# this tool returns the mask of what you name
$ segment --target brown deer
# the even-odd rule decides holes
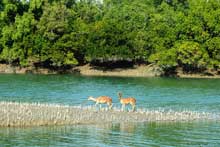
[[[96,102],[95,105],[96,107],[99,103],[101,109],[101,104],[107,104],[109,107],[109,109],[112,109],[112,98],[111,98],[107,96],[100,96],[96,98],[95,98],[91,96],[87,99],[95,102]]]
[[[136,99],[132,97],[122,98],[122,93],[119,92],[118,95],[119,100],[122,105],[122,112],[124,110],[126,105],[130,104],[132,107],[132,111],[134,112],[136,108]]]

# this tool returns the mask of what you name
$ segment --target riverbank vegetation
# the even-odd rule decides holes
[[[219,74],[220,62],[220,1],[216,0],[117,0],[105,0],[101,1],[93,0],[1,0],[0,4],[0,63],[9,64],[23,67],[28,66],[61,67],[70,67],[76,65],[82,65],[87,63],[96,64],[123,61],[130,62],[133,64],[145,63],[158,65],[166,71],[174,71],[180,68],[187,72],[211,70]]]

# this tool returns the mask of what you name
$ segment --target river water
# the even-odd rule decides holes
[[[220,115],[220,79],[189,79],[167,78],[137,78],[103,77],[86,77],[74,75],[22,75],[4,74],[0,76],[0,101],[28,102],[33,103],[37,102],[44,103],[49,103],[69,105],[91,105],[94,103],[85,101],[90,96],[96,97],[102,95],[107,95],[113,98],[114,107],[120,107],[117,97],[117,92],[122,92],[124,97],[131,96],[137,98],[137,105],[138,109],[154,110],[175,111],[179,112],[186,111],[190,112],[209,113],[216,115]],[[116,123],[64,126],[49,126],[21,128],[0,128],[0,146],[99,146],[180,146],[220,146],[220,120],[204,121],[166,122],[127,123]]]

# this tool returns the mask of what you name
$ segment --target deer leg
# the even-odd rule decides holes
[[[96,102],[95,105],[95,107],[100,103]]]
[[[136,109],[136,105],[132,105],[132,111],[134,112]]]
[[[96,102],[95,104],[95,108],[97,111],[97,105],[100,103]]]
[[[112,110],[112,109],[113,104],[112,103],[109,105],[109,109]]]
[[[101,110],[102,109],[102,105],[100,103],[99,105],[99,109]]]
[[[108,110],[112,109],[112,103],[107,103],[108,107]]]
[[[122,104],[122,111],[126,110],[125,109],[125,104]]]

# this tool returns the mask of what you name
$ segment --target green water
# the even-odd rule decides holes
[[[115,107],[119,107],[117,96],[118,91],[123,92],[124,96],[131,96],[136,97],[138,108],[143,108],[151,110],[159,110],[188,111],[208,112],[218,115],[220,114],[220,79],[186,79],[164,78],[128,78],[106,77],[87,77],[68,75],[0,75],[0,101],[7,101],[30,102],[53,103],[72,105],[80,105],[86,100],[88,96],[93,96],[106,95],[111,96]],[[39,127],[19,128],[0,128],[0,146],[144,146],[220,146],[220,122],[217,120],[212,122],[204,120],[205,121],[181,122],[176,122],[166,123],[166,122],[117,124],[112,123],[95,125],[96,124],[86,125],[64,126]],[[91,101],[83,105],[89,105],[93,104]]]

